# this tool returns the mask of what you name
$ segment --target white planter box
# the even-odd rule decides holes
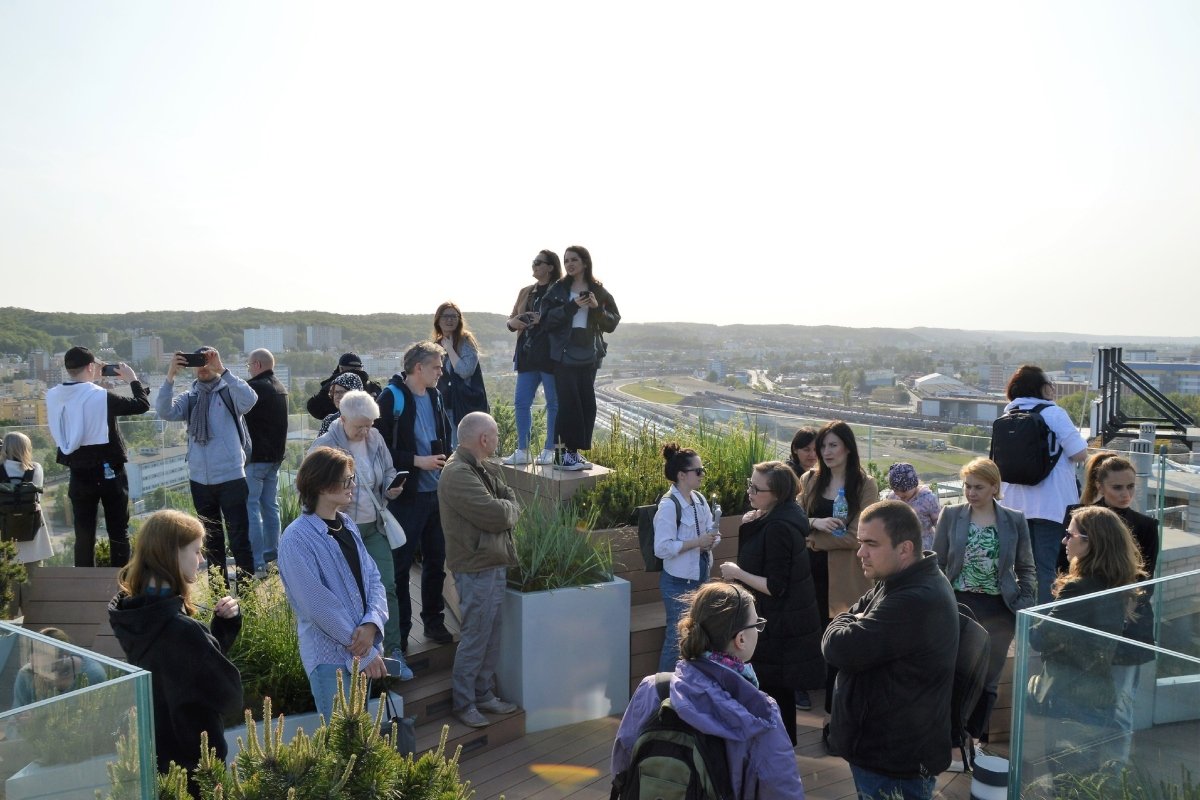
[[[617,577],[613,582],[524,594],[507,588],[502,608],[501,653],[497,676],[500,696],[521,706],[526,714],[526,732],[533,732],[621,713],[629,701],[630,584]]]
[[[76,763],[47,766],[31,763],[16,773],[5,782],[5,797],[9,800],[39,800],[43,798],[58,800],[94,800],[98,789],[103,797],[112,787],[107,771],[108,762],[116,760],[116,755],[107,755]]]

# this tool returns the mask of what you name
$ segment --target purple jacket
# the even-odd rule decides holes
[[[712,662],[680,660],[671,681],[670,700],[680,718],[703,733],[718,735],[726,740],[726,750],[734,796],[746,800],[803,800],[804,794],[795,756],[775,702],[735,672]],[[650,721],[660,703],[655,686],[655,675],[643,679],[626,709],[617,734],[611,762],[611,774],[615,775],[628,768],[633,746],[642,728]]]

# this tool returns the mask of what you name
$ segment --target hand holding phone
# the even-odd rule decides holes
[[[406,470],[397,471],[396,475],[388,487],[388,490],[396,489],[403,485],[403,484],[410,473]]]
[[[183,360],[182,366],[194,368],[204,367],[207,363],[207,352],[200,352],[198,353],[184,353],[180,354]]]
[[[102,366],[101,373],[101,377],[118,377],[120,373],[119,371],[120,365],[118,364],[106,364]]]

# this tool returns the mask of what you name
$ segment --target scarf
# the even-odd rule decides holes
[[[755,688],[759,688],[759,682],[752,665],[726,653],[705,651],[702,657],[711,662],[731,670],[738,674],[752,684]]]
[[[206,382],[198,380],[193,382],[193,387],[197,392],[196,401],[191,410],[188,423],[189,431],[194,441],[199,445],[206,445],[210,439],[209,422],[209,413],[215,392],[223,385],[218,377]]]

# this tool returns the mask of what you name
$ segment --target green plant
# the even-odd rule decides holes
[[[21,736],[29,743],[31,752],[36,753],[38,762],[44,766],[75,763],[97,756],[114,753],[119,732],[125,729],[131,704],[127,693],[117,690],[100,689],[81,693],[71,698],[35,708],[20,724]]]
[[[1195,782],[1189,769],[1180,764],[1180,783],[1171,783],[1164,779],[1152,776],[1143,767],[1132,771],[1112,761],[1112,769],[1093,773],[1079,774],[1068,772],[1057,774],[1030,787],[1022,794],[1040,800],[1200,800],[1200,783]]]
[[[522,593],[584,585],[612,580],[613,556],[611,542],[592,533],[596,518],[596,511],[585,512],[574,502],[544,503],[536,496],[522,512],[514,532],[518,564],[508,572],[508,585]]]
[[[27,572],[23,564],[17,560],[18,554],[15,542],[3,539],[0,543],[0,610],[4,611],[7,617],[12,605],[15,595],[15,587],[27,580]]]
[[[288,480],[280,483],[278,492],[280,520],[280,530],[284,530],[296,519],[302,514],[300,498],[289,472],[287,476]]]
[[[461,780],[458,770],[459,749],[448,759],[445,753],[449,727],[443,727],[438,747],[418,757],[398,754],[392,744],[395,733],[380,735],[383,708],[373,717],[366,709],[366,677],[358,673],[349,697],[339,690],[330,722],[317,728],[310,736],[300,730],[290,742],[283,742],[283,715],[264,725],[262,737],[249,709],[246,713],[247,735],[230,767],[221,761],[202,734],[203,754],[194,778],[201,800],[298,800],[335,797],[341,800],[373,800],[377,798],[404,798],[408,800],[469,800],[474,794],[469,783]],[[135,734],[119,743],[118,760],[108,768],[112,787],[107,800],[133,800],[136,795],[137,744]],[[173,763],[167,775],[157,775],[158,800],[189,800],[186,770]],[[263,719],[272,720],[271,703],[266,699],[263,706]]]

